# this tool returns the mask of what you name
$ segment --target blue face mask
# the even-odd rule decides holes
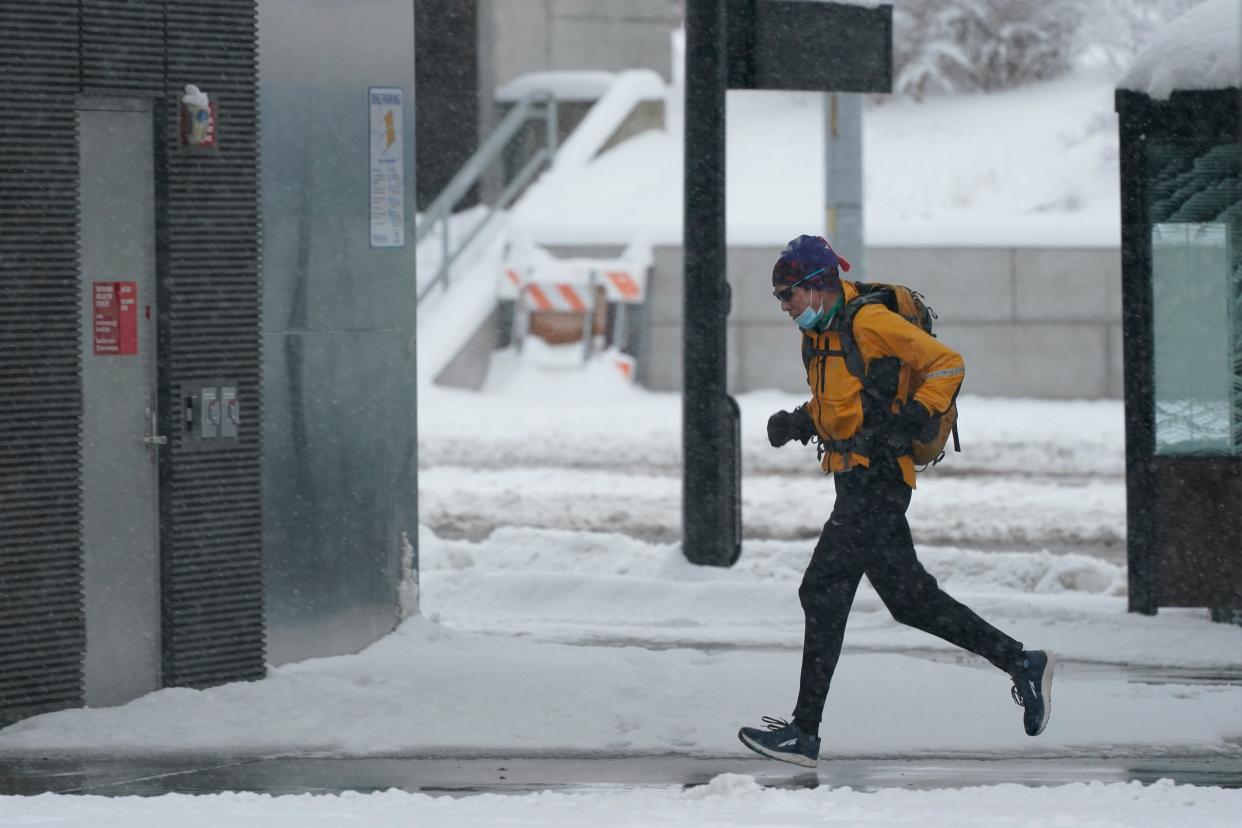
[[[821,311],[814,308],[809,306],[794,320],[798,327],[804,329],[809,329],[815,326],[820,317]]]
[[[843,295],[834,304],[832,308],[826,311],[822,309],[817,310],[809,306],[795,319],[796,324],[802,329],[807,330],[818,327],[822,320],[830,321],[837,311],[843,305]]]

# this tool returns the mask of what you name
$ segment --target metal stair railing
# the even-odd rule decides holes
[[[435,276],[417,295],[418,303],[441,283],[447,290],[451,266],[482,231],[498,210],[506,208],[543,168],[551,164],[557,148],[557,104],[551,93],[544,90],[534,90],[519,100],[500,122],[485,142],[463,166],[428,208],[416,228],[416,245],[431,234],[438,226],[441,236],[441,260]],[[545,121],[544,143],[505,186],[496,202],[488,206],[486,215],[461,239],[454,244],[449,232],[450,219],[454,209],[529,120]]]

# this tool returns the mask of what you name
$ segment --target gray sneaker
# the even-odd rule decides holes
[[[741,742],[756,753],[766,757],[810,768],[816,768],[821,738],[803,733],[796,723],[764,716],[763,721],[766,725],[766,729],[744,727],[740,729],[738,735]]]
[[[1022,660],[1011,676],[1015,685],[1011,688],[1011,694],[1015,702],[1024,708],[1024,724],[1027,735],[1034,736],[1041,734],[1047,726],[1051,713],[1051,686],[1056,660],[1053,652],[1045,650],[1024,651]]]

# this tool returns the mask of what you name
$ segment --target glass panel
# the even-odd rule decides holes
[[[1237,445],[1233,428],[1235,401],[1233,296],[1237,293],[1231,273],[1228,226],[1223,224],[1164,223],[1152,226],[1153,312],[1156,454],[1235,454]]]
[[[1242,455],[1242,300],[1242,259],[1237,248],[1242,237],[1242,144],[1210,146],[1155,144],[1148,148],[1149,214],[1152,230],[1153,340],[1156,453],[1160,455]]]

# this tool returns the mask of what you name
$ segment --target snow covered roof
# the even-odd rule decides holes
[[[1155,99],[1167,99],[1174,91],[1237,88],[1242,87],[1242,0],[1206,0],[1169,23],[1139,54],[1128,72],[1118,85],[1120,89],[1141,92]]]

